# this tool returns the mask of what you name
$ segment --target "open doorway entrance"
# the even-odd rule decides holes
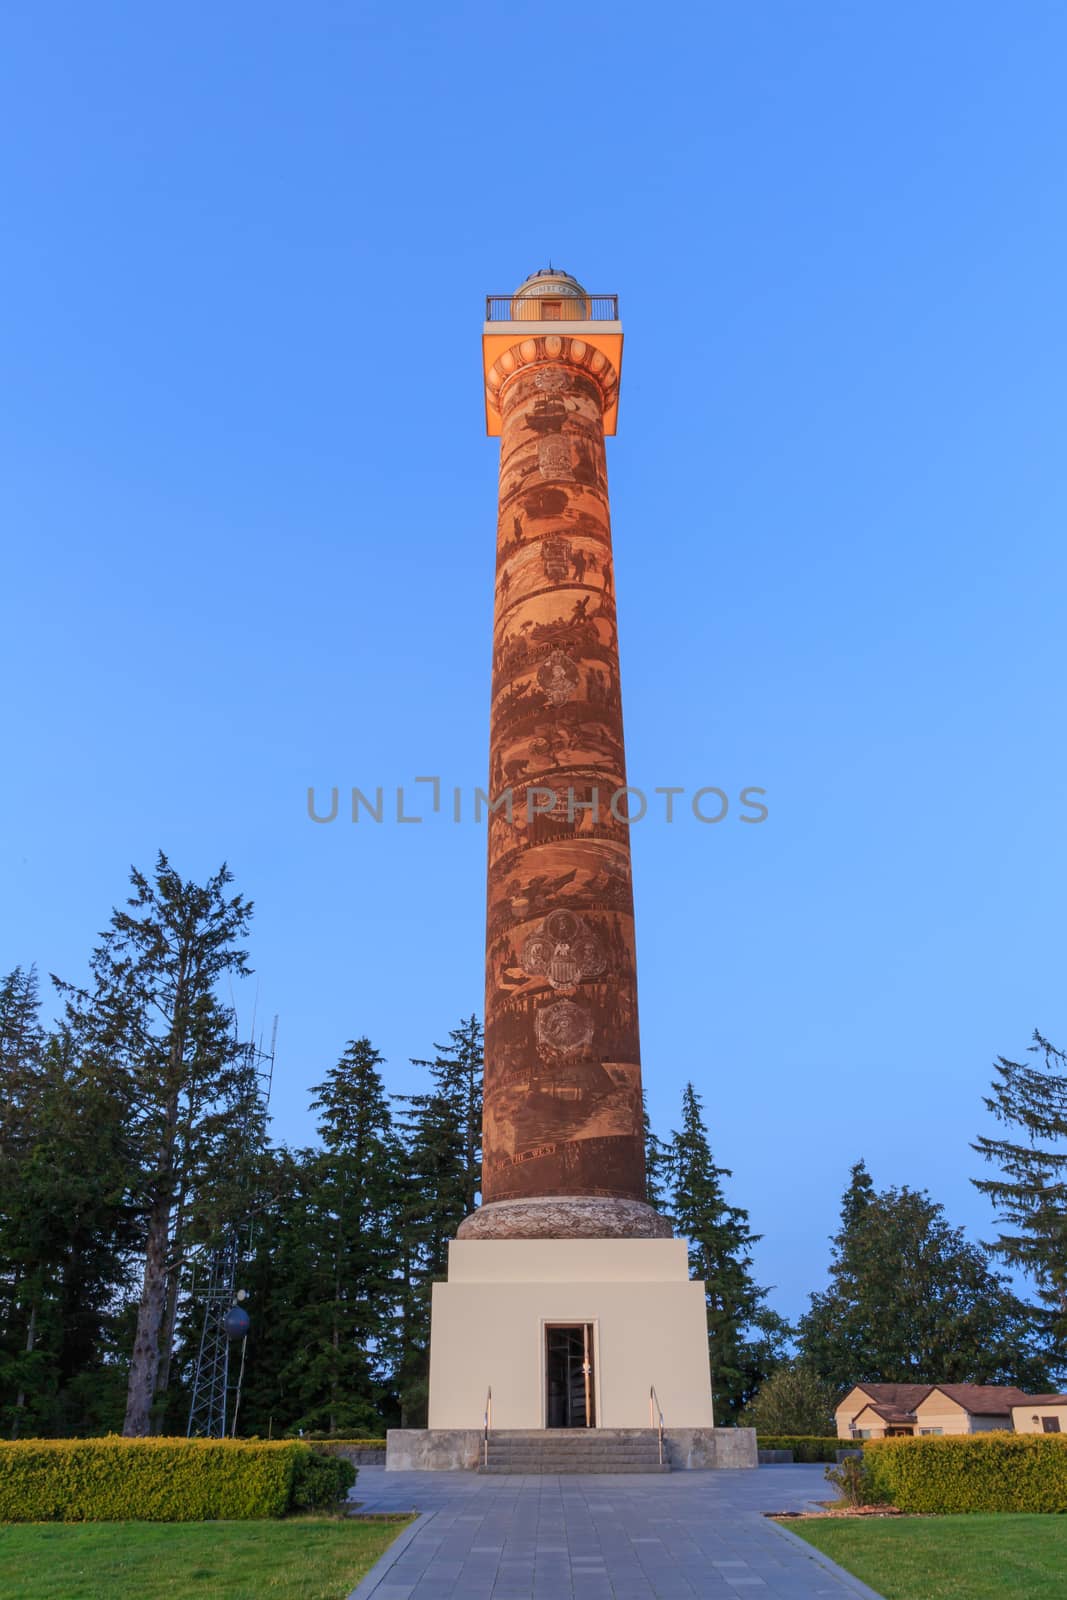
[[[592,1427],[596,1426],[593,1354],[593,1325],[589,1323],[548,1325],[545,1330],[546,1386],[546,1428],[573,1428]]]

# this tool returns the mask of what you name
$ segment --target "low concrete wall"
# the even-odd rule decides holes
[[[792,1450],[782,1449],[759,1449],[758,1454],[758,1465],[781,1465],[794,1463],[794,1455]]]
[[[386,1470],[473,1470],[480,1466],[483,1436],[482,1429],[445,1429],[407,1430],[393,1429],[387,1435]],[[668,1460],[673,1470],[749,1469],[757,1466],[756,1430],[748,1428],[703,1428],[677,1429],[667,1428],[664,1435]],[[647,1437],[648,1430],[596,1429],[594,1433],[604,1437],[621,1437],[631,1433]]]
[[[756,1468],[758,1464],[756,1434],[753,1428],[704,1428],[684,1429],[666,1428],[665,1434],[671,1470],[696,1470]]]
[[[480,1464],[483,1433],[481,1429],[392,1429],[387,1431],[387,1445],[385,1465],[387,1470],[473,1470]]]

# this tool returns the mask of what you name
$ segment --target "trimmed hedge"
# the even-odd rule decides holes
[[[365,1438],[315,1433],[307,1433],[301,1436],[303,1442],[310,1443],[316,1448],[323,1446],[334,1446],[363,1449],[386,1449],[387,1442],[384,1437]]]
[[[1001,1431],[975,1435],[906,1437],[866,1442],[864,1449],[865,1474],[872,1500],[890,1502],[904,1512],[946,1514],[986,1512],[1067,1513],[1067,1436],[1023,1435]]]
[[[355,1480],[355,1469],[341,1458],[316,1455],[306,1443],[156,1438],[131,1439],[112,1436],[101,1439],[0,1441],[0,1521],[16,1522],[145,1520],[150,1521],[188,1521],[282,1517],[292,1509],[331,1508]]]
[[[757,1433],[757,1447],[761,1450],[792,1450],[794,1463],[835,1463],[837,1451],[849,1447],[849,1441],[829,1436],[787,1436],[765,1435]]]

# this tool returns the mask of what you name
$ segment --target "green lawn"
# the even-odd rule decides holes
[[[25,1524],[0,1526],[0,1600],[265,1600],[343,1600],[406,1524],[306,1517],[283,1522],[255,1521],[171,1524],[136,1522],[84,1524]]]
[[[1067,1517],[1002,1513],[918,1518],[867,1518],[791,1521],[785,1525],[889,1600],[1062,1600],[1067,1590]]]

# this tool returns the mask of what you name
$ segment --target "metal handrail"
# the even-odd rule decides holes
[[[483,1465],[488,1465],[488,1455],[489,1435],[492,1424],[492,1396],[491,1385],[487,1389],[486,1403],[484,1417],[483,1444]]]
[[[490,294],[486,296],[486,321],[562,320],[619,321],[618,294],[589,294],[581,297],[547,292],[543,295],[498,295]],[[565,314],[576,306],[584,314],[578,318]],[[546,313],[546,305],[553,309]]]
[[[649,1394],[650,1422],[651,1427],[657,1428],[657,1416],[658,1418],[658,1440],[659,1464],[663,1466],[664,1452],[664,1420],[662,1411],[654,1385],[651,1385]]]

